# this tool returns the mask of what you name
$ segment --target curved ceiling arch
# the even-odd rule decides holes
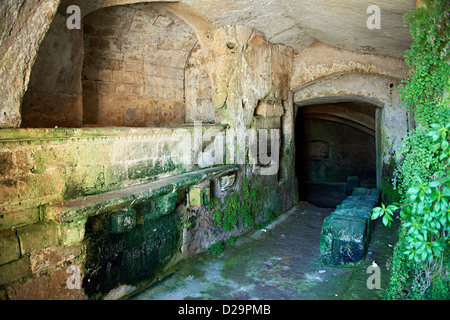
[[[153,4],[156,7],[163,7],[182,20],[195,32],[200,42],[203,44],[208,40],[208,33],[214,30],[214,26],[189,5],[178,1],[168,0],[100,0],[62,0],[58,9],[59,13],[66,14],[67,6],[74,5],[80,6],[82,18],[95,11],[101,9],[114,6],[127,5],[145,3]]]
[[[393,99],[393,92],[398,86],[401,80],[395,78],[369,74],[353,73],[344,73],[325,77],[320,79],[309,82],[292,90],[294,94],[294,99],[293,101],[296,106],[302,106],[314,104],[332,103],[350,101],[359,101],[369,103],[381,108],[383,108],[391,103]]]

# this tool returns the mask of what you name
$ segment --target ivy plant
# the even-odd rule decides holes
[[[425,261],[431,262],[441,259],[443,251],[449,247],[450,221],[450,177],[447,176],[447,171],[450,165],[450,149],[449,145],[450,135],[450,122],[445,125],[431,124],[431,130],[428,134],[431,138],[433,142],[432,148],[433,152],[430,156],[429,160],[427,164],[429,168],[433,173],[431,178],[423,181],[420,177],[416,177],[416,183],[408,188],[404,204],[400,206],[398,203],[387,206],[383,205],[379,207],[374,208],[372,212],[372,219],[382,218],[383,225],[390,226],[393,219],[394,212],[401,208],[400,217],[404,221],[403,226],[406,230],[406,249],[404,252],[409,258],[421,263]]]
[[[413,127],[403,141],[403,147],[400,151],[403,159],[394,170],[393,185],[401,197],[399,202],[375,208],[372,212],[372,219],[381,218],[384,225],[390,226],[395,212],[399,210],[402,223],[399,230],[399,242],[394,249],[393,274],[390,285],[391,298],[424,298],[432,291],[434,296],[446,296],[448,292],[438,289],[445,283],[444,260],[449,250],[450,214],[450,180],[448,173],[450,154],[450,99],[449,95],[450,85],[450,0],[425,0],[426,7],[409,12],[405,16],[405,21],[410,30],[413,41],[410,50],[406,51],[405,61],[410,68],[410,76],[404,80],[399,92],[401,100],[414,120]]]

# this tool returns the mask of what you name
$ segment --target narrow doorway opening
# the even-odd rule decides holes
[[[354,187],[377,188],[376,106],[365,102],[345,102],[309,105],[298,107],[296,121],[296,170],[299,186],[299,196],[300,200],[309,202],[319,207],[328,208],[334,208],[346,198]]]

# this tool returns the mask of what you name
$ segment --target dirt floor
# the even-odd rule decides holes
[[[394,245],[397,241],[396,227],[386,228],[380,223],[376,224],[374,234],[365,261],[350,267],[330,267],[322,265],[320,261],[319,246],[320,233],[323,221],[334,209],[320,208],[306,202],[300,202],[296,207],[280,217],[276,222],[264,229],[241,237],[232,245],[228,245],[220,256],[215,256],[205,253],[186,260],[179,264],[175,271],[149,288],[130,298],[134,300],[210,300],[367,300],[380,299],[389,281],[389,259],[392,255]],[[367,269],[375,261],[380,266],[381,289],[368,289],[367,282],[372,273],[367,273]]]

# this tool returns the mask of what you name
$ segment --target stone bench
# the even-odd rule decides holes
[[[131,186],[113,191],[86,197],[62,203],[46,206],[44,213],[47,220],[54,221],[59,227],[60,236],[64,245],[72,245],[81,241],[84,235],[84,227],[88,218],[105,214],[109,215],[111,219],[111,233],[120,233],[129,231],[136,223],[136,217],[133,208],[140,203],[145,203],[153,208],[145,210],[149,215],[156,216],[171,212],[175,207],[177,199],[177,190],[193,187],[207,180],[211,180],[235,173],[239,169],[235,166],[230,165],[226,166],[218,166],[177,175],[164,178],[158,180]],[[150,199],[151,204],[148,204]]]
[[[354,188],[351,196],[347,197],[324,221],[321,232],[320,243],[320,252],[322,261],[325,265],[334,266],[344,265],[348,263],[356,263],[364,259],[369,245],[373,229],[373,224],[371,220],[370,213],[375,206],[379,203],[379,191],[376,189],[358,188]]]

